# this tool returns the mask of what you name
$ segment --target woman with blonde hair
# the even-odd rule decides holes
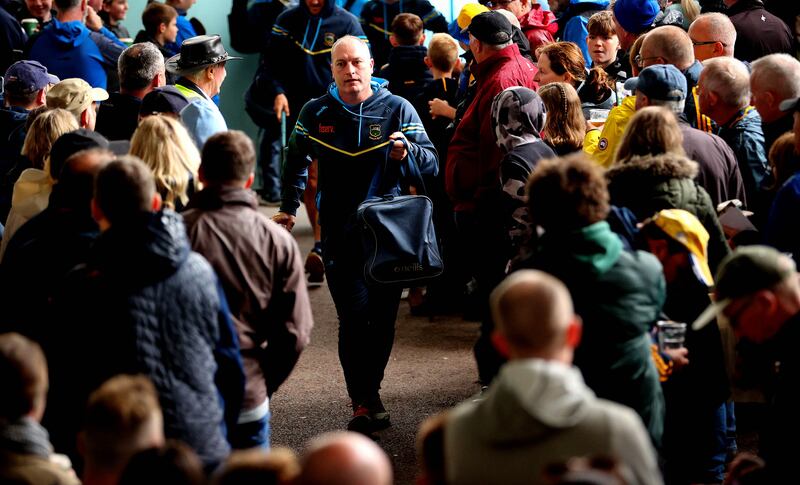
[[[26,135],[21,152],[22,158],[21,163],[30,167],[23,170],[14,184],[10,211],[7,218],[2,242],[0,246],[0,260],[5,252],[8,242],[17,230],[26,222],[43,211],[48,206],[49,198],[55,179],[50,173],[49,166],[49,154],[54,142],[62,135],[78,129],[79,125],[74,115],[64,109],[52,109],[39,114],[31,124]]]
[[[619,146],[615,163],[606,174],[609,181],[609,190],[612,205],[629,208],[641,222],[663,209],[683,209],[695,215],[709,233],[708,252],[710,269],[715,273],[720,261],[731,251],[709,195],[695,180],[699,170],[698,164],[686,157],[682,147],[683,137],[674,113],[662,107],[646,107],[639,110],[630,120]]]
[[[639,110],[631,119],[624,132],[616,153],[614,165],[624,164],[632,158],[638,156],[655,155],[670,153],[685,155],[683,147],[683,136],[676,117],[672,112],[660,107],[647,107]]]
[[[545,106],[546,112],[546,118],[542,135],[544,139],[560,157],[582,149],[583,141],[586,130],[586,122],[581,109],[581,103],[575,88],[570,84],[562,82],[555,82],[540,87],[539,94]]]
[[[195,190],[198,169],[200,165],[200,154],[187,130],[179,121],[167,116],[149,116],[141,121],[131,139],[130,154],[140,158],[151,170],[155,177],[157,189],[168,206],[178,211],[182,210]]]

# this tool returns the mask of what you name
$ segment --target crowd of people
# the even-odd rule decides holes
[[[232,1],[227,43],[240,53],[259,53],[259,66],[247,92],[235,94],[260,131],[257,140],[229,127],[218,105],[229,62],[240,61],[189,12],[196,0],[149,1],[140,13],[143,29],[134,36],[125,26],[128,0],[0,0],[0,72],[4,73],[0,125],[0,385],[0,482],[33,484],[246,483],[384,485],[394,481],[390,460],[372,438],[393,423],[380,395],[404,289],[412,315],[460,314],[481,324],[474,353],[481,390],[476,396],[421,423],[417,443],[420,483],[594,483],[598,484],[793,483],[800,390],[795,345],[800,326],[800,35],[800,3],[756,0],[492,0],[467,3],[450,21],[427,0],[368,0]],[[308,290],[326,282],[338,315],[338,353],[353,414],[343,431],[315,437],[300,456],[285,448],[270,448],[270,399],[291,374],[315,326]],[[425,195],[432,201],[435,241],[445,268],[437,277],[389,284],[367,276],[363,228],[354,218],[365,200],[385,194]],[[303,255],[291,233],[302,203],[313,227],[314,247]],[[757,439],[737,443],[741,410]],[[270,219],[259,206],[278,207]]]

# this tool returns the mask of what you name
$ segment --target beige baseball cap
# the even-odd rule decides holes
[[[107,91],[101,88],[94,88],[84,80],[77,78],[70,78],[61,81],[49,89],[46,98],[46,104],[48,108],[59,108],[64,109],[78,116],[88,108],[93,102],[104,101],[108,99],[109,95]]]

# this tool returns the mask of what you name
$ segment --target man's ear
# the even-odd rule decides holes
[[[105,219],[105,217],[97,202],[94,196],[91,201],[91,213],[92,217],[98,224]]]
[[[495,328],[491,335],[491,341],[493,346],[498,353],[502,356],[507,359],[510,357],[510,353],[508,340],[502,332]]]
[[[202,163],[198,169],[198,179],[203,186],[207,185],[207,181],[205,177],[203,165],[202,167]]]
[[[392,47],[396,47],[399,45],[394,34],[393,34],[389,36],[389,40]]]
[[[93,109],[90,105],[90,107],[83,111],[80,116],[79,123],[82,128],[87,128],[89,125],[89,117],[88,110]]]
[[[148,86],[152,89],[163,87],[166,83],[166,77],[164,73],[162,72],[158,72],[151,81],[150,86]]]
[[[151,204],[151,208],[153,212],[158,212],[162,207],[162,199],[159,193],[155,192],[153,196]]]
[[[577,315],[575,315],[569,325],[566,332],[566,343],[569,347],[573,349],[577,348],[580,343],[582,336],[582,322],[581,318]]]
[[[374,71],[374,58],[371,58],[370,61],[370,65],[371,71]]]
[[[718,94],[712,91],[709,91],[708,95],[709,101],[712,106],[715,106],[718,102],[719,98]]]
[[[771,91],[765,91],[763,95],[766,99],[766,105],[772,106],[777,103],[775,103],[775,94]]]
[[[36,104],[40,106],[45,105],[46,103],[47,88],[43,88],[38,92],[36,100]]]
[[[423,31],[423,33],[421,35],[420,39],[418,43],[418,45],[423,45],[425,41],[426,37],[426,36]]]
[[[247,189],[251,188],[253,184],[255,179],[255,174],[251,172],[246,182],[244,187]]]
[[[431,61],[429,57],[427,56],[424,57],[424,62],[428,69],[431,69],[433,66]]]

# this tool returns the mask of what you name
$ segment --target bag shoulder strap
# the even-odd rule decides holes
[[[399,162],[398,178],[388,176],[390,169],[397,162],[390,160],[390,154],[394,143],[389,144],[386,149],[386,155],[384,163],[378,165],[371,181],[369,189],[367,193],[366,199],[388,195],[400,195],[397,189],[399,178],[405,179],[412,185],[418,189],[418,194],[423,195],[427,193],[421,173],[412,153],[408,140],[403,137],[395,141],[401,141],[405,147],[407,152],[407,156]],[[392,182],[391,186],[389,183],[390,178]]]

